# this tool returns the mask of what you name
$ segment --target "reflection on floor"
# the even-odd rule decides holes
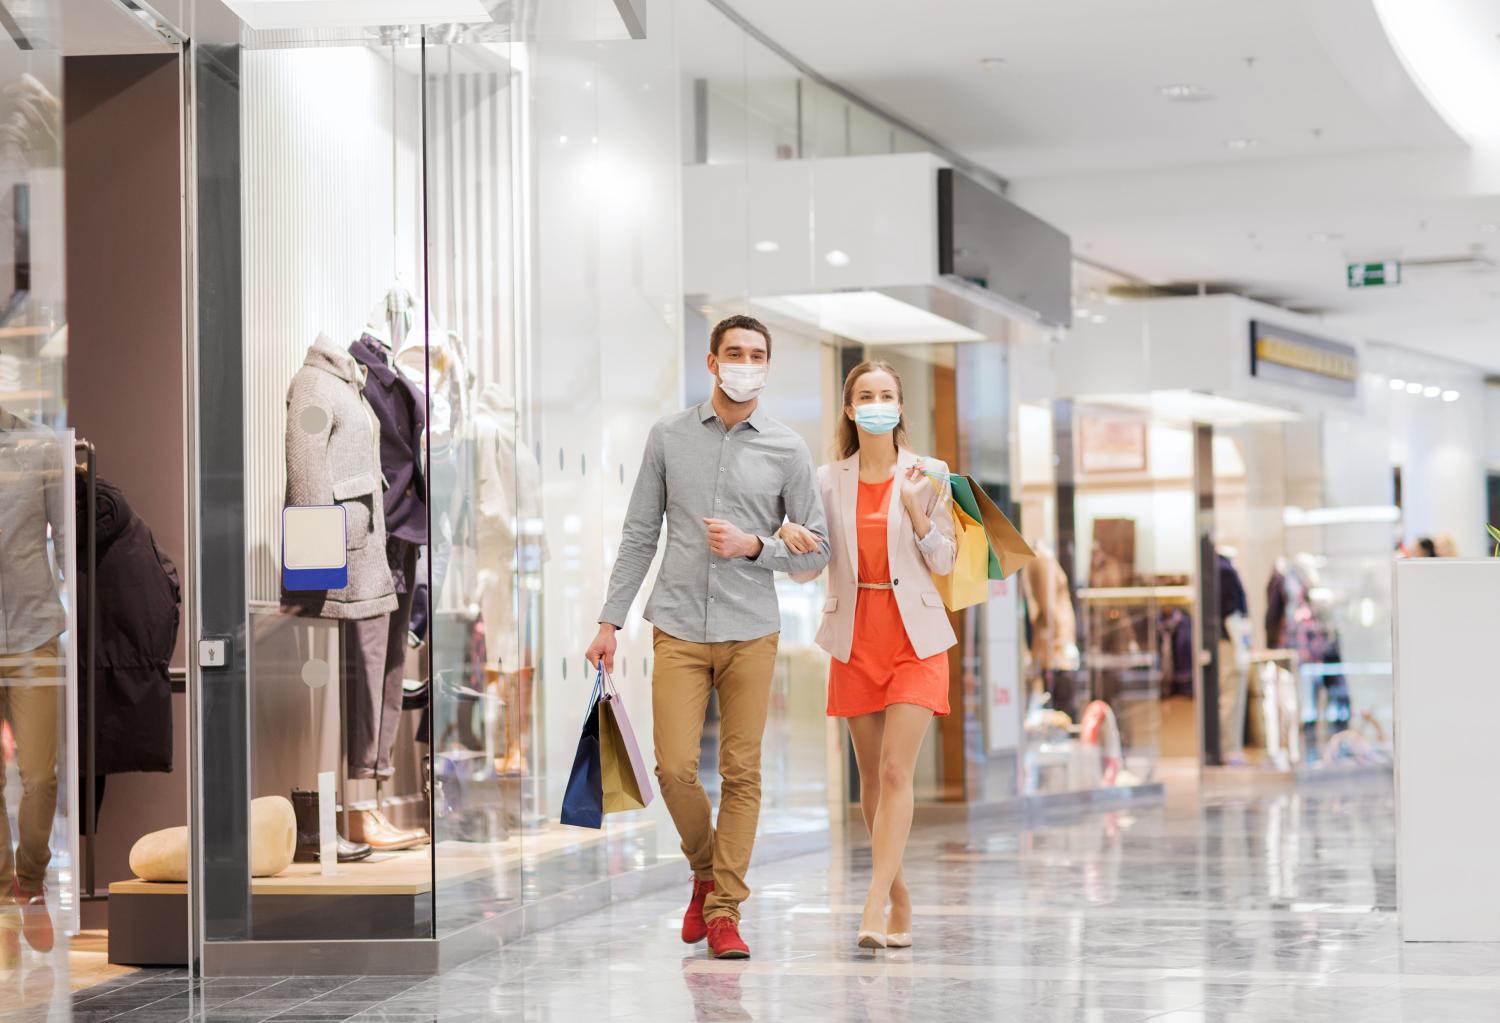
[[[924,829],[914,837],[908,877],[917,903],[912,950],[875,953],[857,951],[852,940],[870,856],[864,846],[768,866],[751,876],[757,894],[746,906],[745,935],[756,955],[747,963],[714,962],[676,938],[683,891],[643,898],[538,934],[438,978],[340,978],[192,983],[180,975],[143,973],[79,995],[75,1018],[226,1019],[495,1020],[945,1020],[1225,1020],[1492,1021],[1500,1017],[1500,945],[1402,945],[1397,932],[1391,786],[1388,782],[1352,781],[1285,793],[1172,800],[1164,807],[1063,818],[1024,828],[964,826]]]

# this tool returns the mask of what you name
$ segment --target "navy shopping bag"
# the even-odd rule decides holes
[[[599,703],[602,693],[602,672],[596,680],[563,800],[560,819],[564,825],[601,829],[604,811],[599,725]]]

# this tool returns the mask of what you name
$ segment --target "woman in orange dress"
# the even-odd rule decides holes
[[[933,716],[949,714],[948,650],[957,640],[932,576],[951,572],[957,550],[945,464],[920,457],[906,448],[901,380],[889,363],[871,361],[859,365],[846,377],[838,439],[841,460],[821,467],[818,473],[829,525],[828,593],[817,641],[831,656],[827,714],[847,719],[859,768],[862,812],[873,843],[873,873],[859,928],[858,945],[867,948],[911,946],[911,903],[901,867],[913,813],[913,781],[917,757]],[[787,524],[779,534],[795,552],[813,549],[817,538],[797,524]],[[795,577],[810,582],[817,574]]]

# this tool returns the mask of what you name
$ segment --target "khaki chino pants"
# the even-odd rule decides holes
[[[59,755],[66,668],[57,639],[29,652],[10,655],[0,654],[0,716],[11,725],[22,789],[18,815],[18,841],[14,856],[4,793],[3,766],[0,762],[0,890],[8,894],[13,876],[25,892],[41,890],[51,858],[49,842],[57,806]]]
[[[661,793],[682,841],[682,849],[698,879],[715,881],[715,889],[705,901],[705,918],[725,916],[738,920],[740,904],[750,896],[746,878],[756,834],[761,800],[761,750],[779,637],[776,633],[752,641],[696,643],[679,640],[657,629],[654,634],[653,706],[656,771]],[[719,761],[722,785],[717,827],[698,772],[702,733],[710,692],[718,693],[720,713]]]

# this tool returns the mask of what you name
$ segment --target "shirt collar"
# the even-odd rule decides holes
[[[761,405],[757,404],[755,409],[745,422],[758,432],[764,432],[768,417]],[[697,411],[700,421],[704,423],[719,418],[710,398],[697,406]]]

